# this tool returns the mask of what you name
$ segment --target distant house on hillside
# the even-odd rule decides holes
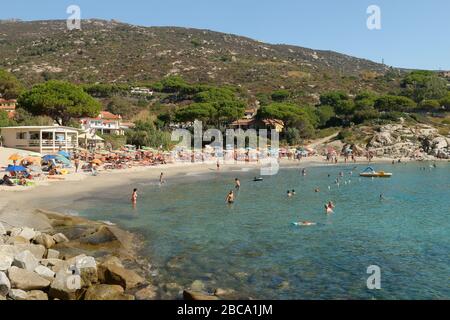
[[[230,126],[231,128],[238,129],[246,130],[249,129],[260,129],[275,130],[278,132],[282,132],[284,129],[284,123],[282,120],[276,119],[268,119],[258,120],[254,118],[252,119],[240,119],[233,122]]]
[[[95,118],[84,118],[80,119],[81,127],[84,131],[95,131],[100,134],[123,135],[125,134],[125,129],[122,125],[122,118],[120,115],[116,115],[110,112],[106,111],[101,111],[99,115]]]
[[[138,95],[146,95],[151,96],[153,95],[153,91],[147,88],[139,87],[135,87],[131,88],[131,94]]]
[[[13,99],[12,100],[8,100],[1,98],[0,99],[0,110],[2,110],[8,113],[8,117],[11,118],[13,118],[14,117],[17,101]]]

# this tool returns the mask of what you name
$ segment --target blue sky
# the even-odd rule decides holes
[[[284,43],[318,49],[331,50],[380,62],[383,57],[386,64],[398,67],[450,70],[450,42],[448,38],[450,31],[450,0],[429,0],[425,1],[397,0],[242,0],[116,0],[112,1],[98,0],[42,0],[38,1],[18,0],[0,0],[0,19],[17,18],[24,20],[67,19],[66,8],[72,4],[80,5],[82,18],[92,18],[115,19],[128,23],[149,26],[177,26],[207,29],[246,36],[269,43]],[[381,30],[367,30],[366,21],[368,16],[366,12],[368,5],[378,5],[381,10]]]

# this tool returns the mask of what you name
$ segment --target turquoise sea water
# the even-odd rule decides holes
[[[308,168],[306,177],[301,176],[299,167],[281,169],[277,175],[265,178],[264,182],[251,182],[257,171],[212,172],[196,176],[186,175],[171,179],[163,187],[154,181],[142,181],[90,197],[83,198],[77,211],[82,215],[94,219],[111,221],[131,230],[139,232],[146,238],[144,254],[151,257],[157,280],[187,287],[195,280],[202,280],[208,291],[218,287],[235,289],[240,298],[248,297],[268,299],[450,299],[450,165],[442,163],[433,169],[424,164],[375,165],[375,168],[395,173],[392,179],[375,179],[359,178],[358,173],[367,167],[361,165],[350,175],[353,165]],[[367,269],[371,264],[381,267],[381,290],[369,290],[366,285]],[[232,207],[225,204],[225,196],[233,186],[235,177],[240,178],[242,186]],[[136,208],[132,208],[129,199],[132,187],[139,188],[139,200]],[[336,204],[335,214],[328,216],[324,212],[323,205],[330,199]],[[319,225],[308,227],[294,227],[292,221],[314,221]],[[285,193],[289,189],[296,189],[296,195],[288,200]],[[340,172],[345,172],[338,188],[334,181]],[[177,298],[177,292],[168,290],[164,298]],[[313,191],[317,187],[321,188],[319,194]],[[379,194],[384,194],[384,200],[380,201]],[[425,172],[418,167],[426,166]]]

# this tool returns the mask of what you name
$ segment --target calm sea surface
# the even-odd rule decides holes
[[[171,179],[163,187],[154,181],[142,181],[82,199],[77,207],[70,208],[91,219],[107,220],[143,235],[147,241],[143,253],[151,258],[157,280],[187,287],[195,280],[201,280],[208,291],[218,287],[235,289],[238,297],[270,299],[450,299],[450,165],[440,162],[436,168],[429,168],[429,163],[418,164],[376,165],[376,169],[382,169],[395,173],[392,179],[363,179],[357,175],[367,166],[313,167],[307,169],[307,176],[301,176],[299,167],[281,169],[277,175],[265,178],[264,182],[251,182],[257,171],[238,170],[231,172],[186,175]],[[381,268],[381,290],[369,290],[366,285],[367,267],[375,264]],[[234,206],[225,205],[225,194],[233,188],[235,176],[241,180],[242,186]],[[129,201],[132,186],[140,189],[137,207],[133,209]],[[330,200],[336,204],[335,214],[328,216],[324,213],[323,204]],[[306,220],[316,222],[317,226],[295,227],[292,222]],[[168,290],[163,297],[176,299],[178,290]],[[296,196],[288,199],[285,192],[289,189],[296,189]],[[341,171],[344,175],[338,188],[334,181]],[[384,201],[379,200],[380,193],[384,195]],[[318,186],[320,193],[313,192]]]

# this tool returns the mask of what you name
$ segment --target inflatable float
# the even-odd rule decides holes
[[[360,174],[361,177],[375,178],[376,177],[384,178],[388,178],[392,177],[393,174],[382,171],[376,172],[372,167],[368,167],[361,173]]]

